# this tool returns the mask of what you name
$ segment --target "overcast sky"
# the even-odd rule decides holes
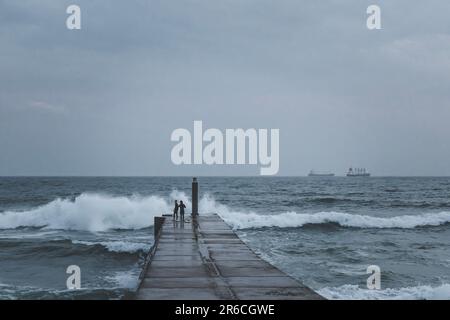
[[[194,120],[202,120],[205,128],[280,128],[280,175],[306,175],[310,169],[331,171],[343,175],[350,165],[366,167],[375,175],[450,175],[450,1],[438,0],[423,1],[301,0],[160,0],[107,1],[0,0],[0,175],[259,175],[259,166],[176,166],[172,164],[170,133],[177,128],[192,129]],[[66,28],[66,7],[77,3],[82,9],[82,30],[72,32]],[[371,31],[366,28],[366,9],[369,4],[379,4],[382,10],[382,30]]]

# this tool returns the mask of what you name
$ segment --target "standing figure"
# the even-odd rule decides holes
[[[185,203],[184,205],[183,201],[180,201],[179,207],[180,209],[180,220],[183,221],[184,221],[185,207],[186,209]]]
[[[178,211],[180,206],[177,201],[178,200],[175,200],[175,204],[173,212],[173,219],[176,220],[178,219]]]

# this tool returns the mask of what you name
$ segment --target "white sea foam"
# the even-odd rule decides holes
[[[129,197],[115,197],[97,194],[82,194],[73,201],[66,199],[57,199],[45,205],[25,211],[9,211],[0,213],[0,229],[10,229],[20,227],[43,227],[50,229],[82,230],[93,231],[104,231],[112,229],[138,229],[153,226],[153,217],[172,212],[173,199],[183,200],[189,209],[192,205],[186,194],[174,190],[168,198],[157,196],[141,197],[137,196]],[[199,211],[203,213],[218,213],[229,224],[235,229],[270,227],[301,227],[307,224],[314,224],[335,223],[345,227],[368,228],[413,228],[423,226],[437,226],[450,222],[450,212],[428,213],[417,215],[406,215],[391,217],[378,217],[337,212],[302,213],[288,212],[277,214],[263,214],[233,210],[226,206],[216,202],[210,195],[206,195],[200,199]]]
[[[225,221],[235,229],[270,227],[301,227],[307,224],[314,224],[335,223],[344,227],[367,228],[414,228],[422,226],[437,226],[450,222],[450,212],[429,213],[418,215],[405,215],[385,218],[366,215],[362,215],[334,212],[330,212],[308,213],[302,214],[294,212],[289,212],[272,215],[262,215],[254,213],[225,212],[221,214]]]
[[[108,282],[112,282],[114,284],[119,288],[136,288],[138,284],[139,278],[139,273],[135,270],[132,270],[128,271],[117,272],[110,276],[105,277],[105,278]]]
[[[399,288],[388,288],[380,290],[370,290],[366,288],[362,288],[357,285],[346,285],[338,287],[326,287],[318,290],[318,293],[328,299],[341,300],[450,300],[450,284],[442,284],[442,285],[434,287],[427,285]]]
[[[26,211],[17,212],[13,211],[8,211],[0,214],[0,228],[4,229],[9,228],[15,228],[24,226],[31,227],[45,227],[51,229],[86,230],[91,231],[105,231],[111,229],[136,229],[148,227],[152,225],[154,216],[169,212],[171,207],[167,201],[161,197],[154,196],[146,197],[114,197],[96,194],[82,194],[73,201],[65,199],[57,199],[45,205]]]

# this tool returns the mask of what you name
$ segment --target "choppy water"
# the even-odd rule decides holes
[[[200,212],[217,212],[238,232],[239,236],[266,259],[327,297],[335,299],[450,299],[450,178],[328,178],[206,177],[200,179],[201,197]],[[90,298],[99,299],[128,297],[135,288],[145,252],[151,247],[153,216],[171,211],[173,199],[183,199],[190,206],[190,178],[157,177],[153,178],[21,178],[0,178],[0,299],[31,298]],[[66,290],[66,267],[77,264],[81,268],[83,289],[75,292]],[[370,265],[378,265],[382,272],[382,290],[369,291],[366,287],[366,268]]]

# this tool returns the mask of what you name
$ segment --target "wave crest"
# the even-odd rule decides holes
[[[169,203],[164,199],[158,196],[142,197],[135,196],[130,198],[124,197],[114,197],[96,194],[81,194],[72,201],[68,199],[57,199],[45,205],[30,210],[17,212],[15,211],[8,211],[0,214],[0,228],[5,229],[11,229],[21,227],[44,227],[50,229],[82,230],[91,231],[104,231],[112,229],[139,229],[152,226],[154,216],[169,212]]]
[[[405,215],[385,218],[381,217],[334,212],[322,212],[310,214],[301,214],[294,212],[289,212],[273,215],[262,215],[254,213],[248,213],[246,214],[234,212],[227,212],[221,215],[227,223],[231,225],[234,229],[243,229],[269,227],[278,227],[282,228],[293,227],[301,227],[310,224],[327,224],[334,223],[343,227],[366,228],[400,228],[407,229],[425,226],[439,226],[450,222],[450,212],[430,213],[418,215]]]

